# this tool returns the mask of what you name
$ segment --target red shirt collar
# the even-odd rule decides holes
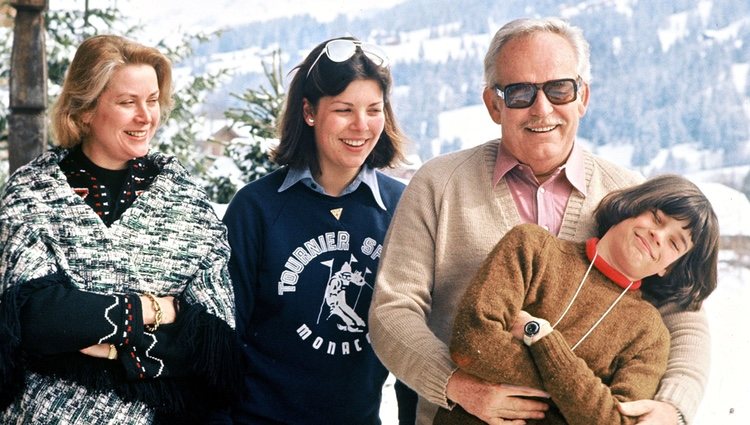
[[[608,278],[614,282],[619,286],[623,288],[627,288],[631,281],[624,275],[615,269],[600,256],[596,254],[596,249],[599,239],[594,237],[587,240],[586,245],[586,253],[589,260],[594,259],[595,254],[594,267]],[[630,288],[631,291],[639,289],[643,281],[639,280],[634,282]]]

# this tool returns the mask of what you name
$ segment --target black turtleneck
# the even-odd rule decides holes
[[[142,192],[147,189],[159,172],[158,167],[145,156],[129,160],[126,168],[121,170],[111,170],[100,167],[91,161],[84,153],[80,145],[71,150],[69,155],[60,162],[60,167],[64,173],[71,188],[91,207],[108,227],[120,217]]]

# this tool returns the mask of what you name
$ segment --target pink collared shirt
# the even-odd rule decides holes
[[[539,183],[532,170],[528,165],[521,163],[500,144],[493,175],[493,186],[504,178],[509,188],[522,221],[526,223],[536,223],[554,235],[558,235],[561,226],[564,213],[570,195],[575,188],[586,196],[583,157],[581,149],[576,142],[566,163],[558,167],[544,183]]]

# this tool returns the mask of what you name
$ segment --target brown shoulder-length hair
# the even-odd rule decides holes
[[[393,167],[404,160],[404,147],[406,140],[397,123],[389,98],[392,81],[390,70],[375,63],[358,47],[351,58],[342,62],[331,61],[326,54],[321,53],[329,41],[338,39],[357,40],[352,37],[341,37],[324,41],[315,47],[302,62],[292,70],[295,74],[289,87],[278,129],[280,142],[271,152],[271,159],[279,165],[287,165],[297,168],[307,166],[316,174],[319,170],[314,130],[304,122],[303,101],[305,99],[316,109],[321,98],[327,96],[335,96],[343,92],[353,80],[374,80],[380,87],[383,94],[385,123],[383,132],[365,163],[374,168]],[[312,70],[310,68],[318,57],[320,57]]]
[[[66,148],[71,148],[81,143],[88,134],[89,128],[83,121],[84,116],[95,109],[100,95],[106,88],[115,72],[126,65],[149,65],[153,67],[157,75],[161,116],[160,124],[164,122],[169,115],[173,106],[172,91],[172,73],[170,60],[158,50],[116,35],[97,35],[84,40],[78,48],[66,74],[61,92],[52,110],[51,117],[51,128],[57,144]]]
[[[672,302],[687,310],[698,310],[717,285],[717,268],[719,245],[719,226],[717,217],[709,201],[697,186],[685,178],[675,175],[661,175],[650,179],[639,185],[613,192],[603,198],[596,210],[597,236],[602,237],[610,227],[626,219],[637,216],[644,212],[659,210],[671,217],[689,222],[686,229],[690,230],[693,248],[670,266],[667,273],[662,277],[656,275],[645,278],[643,282],[642,291],[655,305],[660,306]]]

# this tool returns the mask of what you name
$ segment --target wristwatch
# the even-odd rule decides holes
[[[541,326],[539,322],[534,320],[531,320],[524,325],[524,336],[523,340],[526,345],[530,345],[534,342],[533,337],[537,335],[541,329]]]
[[[549,334],[552,330],[552,328],[548,321],[542,318],[532,318],[534,319],[529,321],[524,325],[523,332],[524,332],[523,341],[528,347],[533,344],[543,337]]]

